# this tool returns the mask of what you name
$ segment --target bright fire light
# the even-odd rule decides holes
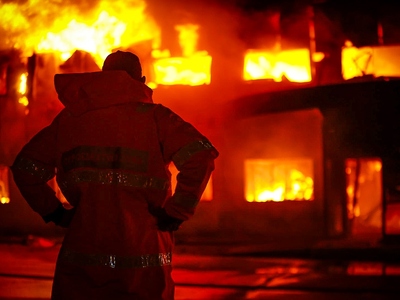
[[[381,189],[382,163],[380,159],[374,158],[366,158],[362,159],[347,159],[345,171],[346,175],[346,189],[347,199],[346,203],[348,220],[359,217],[363,214],[367,216],[369,212],[364,211],[369,209],[366,207],[360,207],[360,204],[370,203],[372,206],[377,205],[378,207],[381,200]],[[370,217],[371,221],[374,218]]]
[[[400,60],[400,45],[370,46],[356,48],[350,40],[346,40],[343,49],[342,47],[341,59],[342,75],[343,79],[347,80],[367,75],[371,75],[375,77],[400,77],[400,64],[394,63]]]
[[[294,160],[275,160],[253,159],[247,159],[245,162],[245,199],[249,202],[264,202],[271,201],[280,202],[286,200],[313,200],[314,188],[314,183],[312,177],[312,161],[308,159]]]
[[[106,56],[117,49],[131,49],[138,52],[139,56],[146,52],[152,55],[153,71],[148,83],[153,88],[160,84],[167,85],[174,85],[179,84],[192,86],[197,85],[209,84],[212,58],[208,55],[207,51],[198,51],[197,46],[199,35],[198,31],[200,27],[198,24],[176,24],[174,28],[180,34],[177,43],[181,46],[182,55],[171,57],[169,49],[160,49],[161,43],[161,29],[153,18],[147,14],[145,0],[114,1],[104,0],[100,1],[90,9],[82,9],[74,4],[66,5],[59,1],[41,3],[36,0],[28,0],[20,3],[8,3],[0,6],[0,27],[7,35],[0,42],[6,42],[11,48],[21,49],[26,57],[34,53],[52,53],[59,56],[60,61],[67,61],[77,49],[91,54],[98,66],[101,67]]]
[[[5,166],[0,166],[0,203],[2,204],[6,204],[10,203],[9,193],[8,174],[9,169]]]
[[[103,61],[108,54],[112,52],[112,49],[118,47],[121,43],[121,38],[126,29],[127,25],[119,20],[115,17],[110,15],[107,11],[101,11],[97,19],[93,24],[89,25],[73,20],[69,22],[65,29],[57,33],[48,32],[45,39],[42,40],[37,47],[37,51],[40,53],[45,52],[59,52],[63,61],[67,60],[73,53],[77,49],[85,51],[92,54],[98,66],[102,66]]]
[[[206,84],[210,83],[211,56],[205,55],[204,56],[182,57],[176,57],[160,59],[154,62],[154,68],[156,75],[155,80],[157,84],[170,85],[176,85],[178,84],[194,86]]]
[[[160,29],[152,17],[146,13],[146,2],[142,0],[115,1],[101,0],[89,9],[78,3],[66,3],[62,1],[47,1],[27,0],[25,1],[11,2],[0,5],[0,32],[4,33],[0,42],[2,47],[14,48],[22,51],[24,56],[29,56],[35,53],[52,53],[59,54],[61,60],[65,61],[77,50],[81,50],[91,54],[100,67],[104,58],[116,48],[126,48],[144,41],[150,41],[151,46],[155,48],[160,47]]]
[[[28,74],[26,73],[22,73],[20,76],[19,80],[18,89],[19,96],[18,103],[19,103],[26,107],[27,106],[30,104],[26,95],[27,91],[27,82]]]
[[[194,86],[206,84],[210,84],[211,78],[211,74],[210,76],[212,59],[206,51],[197,51],[197,47],[198,35],[197,31],[200,26],[193,24],[188,24],[184,25],[178,25],[174,27],[179,33],[179,41],[182,51],[183,57],[164,57],[170,53],[168,52],[162,52],[163,57],[158,59],[154,62],[155,80],[155,84],[172,85],[180,84]],[[156,51],[152,53],[156,55]]]
[[[308,49],[296,49],[277,52],[257,50],[250,50],[245,54],[244,65],[244,72],[243,77],[245,80],[272,79],[277,82],[282,82],[283,77],[292,82],[309,82],[312,80],[311,75],[310,52]]]
[[[25,95],[27,91],[27,78],[28,74],[27,73],[23,73],[22,75],[21,73],[20,79],[18,91],[21,95]]]

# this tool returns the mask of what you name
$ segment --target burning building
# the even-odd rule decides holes
[[[253,1],[157,1],[153,0],[107,1],[68,1],[58,2],[29,0],[25,1],[2,1],[0,9],[0,109],[1,117],[0,178],[2,235],[28,234],[63,234],[56,228],[45,224],[27,206],[9,177],[8,168],[21,146],[40,129],[49,123],[62,108],[53,87],[53,78],[55,73],[88,72],[99,71],[105,56],[117,49],[135,51],[141,58],[148,85],[154,89],[154,100],[170,107],[205,133],[221,153],[216,168],[200,203],[195,217],[178,232],[178,238],[201,237],[216,237],[235,241],[291,239],[295,237],[324,238],[342,236],[365,235],[392,239],[400,236],[399,141],[395,133],[399,129],[397,97],[400,85],[400,25],[394,8],[388,4],[370,4],[361,6],[335,5],[328,1],[292,1],[260,7]],[[62,199],[55,182],[49,182],[59,194]]]

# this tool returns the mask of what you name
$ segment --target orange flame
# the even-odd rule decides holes
[[[26,107],[29,103],[26,93],[27,93],[27,81],[28,75],[26,72],[21,74],[19,80],[18,91],[20,95],[18,102],[19,103]]]
[[[245,199],[249,202],[260,202],[273,201],[278,202],[286,200],[313,200],[313,187],[314,183],[312,177],[304,174],[312,174],[312,161],[304,159],[298,161],[290,160],[277,160],[249,159],[245,161]]]
[[[244,63],[244,72],[243,76],[245,80],[272,79],[277,82],[281,82],[284,76],[291,82],[311,82],[311,76],[310,53],[308,49],[295,49],[291,50],[277,52],[261,51],[250,50],[246,52]]]
[[[152,48],[147,50],[152,53],[155,62],[153,67],[155,78],[148,84],[155,88],[159,84],[171,85],[176,84],[193,85],[210,84],[211,57],[204,51],[197,51],[198,32],[199,24],[186,24],[176,25],[175,29],[180,33],[178,42],[182,49],[182,57],[170,57],[169,50],[160,50],[161,36],[160,29],[152,17],[146,14],[146,4],[144,0],[112,1],[101,1],[89,11],[84,12],[73,5],[63,6],[61,2],[43,2],[43,4],[36,0],[28,0],[20,4],[10,3],[2,5],[0,9],[0,28],[5,34],[1,41],[5,44],[0,46],[21,49],[27,57],[29,52],[44,53],[48,52],[58,53],[61,61],[66,61],[77,50],[82,50],[91,54],[100,68],[106,56],[117,48],[130,48],[141,42],[146,42]]]
[[[117,17],[110,16],[108,12],[102,11],[99,15],[98,19],[90,26],[73,20],[70,21],[65,29],[58,33],[48,32],[45,39],[41,40],[37,47],[37,52],[41,53],[46,52],[60,52],[63,61],[67,60],[72,54],[77,49],[91,53],[98,65],[101,66],[106,56],[113,51],[111,49],[118,47],[121,43],[121,37],[125,31],[127,25],[116,18]]]
[[[343,79],[347,80],[367,75],[371,75],[375,77],[400,77],[400,65],[397,63],[393,63],[400,60],[400,45],[391,45],[385,46],[381,45],[377,46],[368,46],[356,48],[350,40],[346,40],[342,50],[341,59],[342,75]]]
[[[6,204],[10,203],[9,191],[8,176],[8,167],[4,166],[0,166],[0,203],[2,204]]]
[[[346,205],[348,219],[353,219],[359,217],[365,213],[360,206],[360,202],[373,203],[377,201],[380,197],[382,164],[381,160],[377,158],[364,158],[362,159],[347,159],[345,171],[346,175],[346,192],[347,196]]]
[[[184,25],[178,25],[174,27],[179,33],[179,41],[182,51],[183,57],[169,57],[169,52],[163,52],[161,53],[153,52],[153,55],[165,56],[158,59],[154,62],[155,80],[155,85],[160,84],[169,85],[180,84],[194,86],[206,84],[210,84],[211,78],[210,74],[212,59],[206,51],[197,51],[198,30],[199,26],[194,24],[188,24]]]
[[[27,56],[34,52],[38,53],[49,52],[59,52],[61,57],[65,62],[76,50],[82,50],[91,53],[100,66],[106,55],[116,48],[128,48],[132,45],[144,41],[151,41],[154,47],[160,46],[160,30],[152,18],[145,13],[146,4],[144,0],[132,0],[116,2],[103,0],[89,10],[80,8],[71,4],[66,6],[60,1],[46,1],[28,0],[21,3],[9,3],[0,5],[0,33],[4,33],[0,42],[0,48],[15,48],[20,50]]]

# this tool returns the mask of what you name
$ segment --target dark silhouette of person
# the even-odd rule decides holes
[[[192,216],[214,168],[214,160],[219,154],[210,141],[195,128],[167,107],[153,102],[151,89],[145,85],[146,78],[142,74],[139,58],[131,52],[116,51],[107,57],[101,72],[62,74],[55,74],[55,88],[64,108],[49,125],[36,134],[21,150],[11,167],[15,182],[26,201],[44,220],[67,228],[57,261],[52,291],[52,299],[84,300],[91,299],[174,299],[174,284],[171,274],[171,263],[173,248],[173,232]],[[47,182],[55,176],[62,193],[73,209],[65,209]],[[177,184],[173,195],[171,189],[171,175],[167,168],[171,162],[178,168]]]

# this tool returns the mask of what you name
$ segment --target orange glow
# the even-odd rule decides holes
[[[280,202],[286,200],[313,200],[314,189],[313,178],[312,161],[308,159],[291,160],[289,159],[282,160],[248,159],[245,162],[245,199],[249,202],[264,202],[271,201]]]
[[[400,46],[397,45],[393,46],[380,46],[362,47],[358,48],[353,45],[351,41],[347,40],[342,50],[342,77],[346,80],[367,75],[372,75],[375,77],[400,77],[400,65],[392,62],[400,61]]]
[[[73,207],[68,201],[63,194],[60,189],[54,176],[54,178],[49,181],[48,184],[56,193],[57,198],[58,198],[65,209],[72,209]]]
[[[159,26],[151,16],[147,15],[145,0],[117,1],[101,1],[90,10],[83,10],[73,5],[62,5],[60,1],[40,3],[36,0],[27,0],[19,4],[11,3],[0,6],[0,28],[7,32],[7,36],[3,38],[10,47],[22,50],[25,56],[29,56],[33,53],[55,53],[61,62],[66,61],[77,50],[81,50],[91,54],[99,67],[101,67],[105,57],[116,49],[135,49],[135,45],[145,42],[154,62],[153,68],[154,78],[149,78],[148,85],[155,89],[159,84],[168,85],[201,85],[210,83],[211,64],[212,60],[206,51],[197,51],[198,34],[199,24],[180,24],[173,27],[179,32],[179,38],[176,42],[181,46],[182,56],[171,57],[169,49],[160,49],[162,33]],[[51,17],[57,14],[57,18]],[[150,74],[146,74],[148,78]]]
[[[185,85],[196,86],[210,83],[211,56],[205,55],[195,56],[186,58],[182,57],[175,57],[156,60],[153,67],[156,75],[155,80],[156,84],[171,85],[175,85],[180,84]]]
[[[24,106],[28,106],[29,105],[29,101],[27,97],[25,96],[23,96],[19,98],[18,103],[19,103]]]
[[[112,49],[118,47],[121,43],[121,38],[126,29],[126,24],[120,21],[115,17],[110,15],[107,11],[102,11],[95,22],[89,25],[79,22],[73,19],[66,26],[66,28],[56,33],[50,32],[47,33],[45,39],[41,40],[37,47],[37,51],[40,53],[47,52],[59,52],[62,60],[65,61],[71,56],[76,49],[82,50],[92,54],[92,55],[100,68],[104,60],[107,55],[112,52]]]
[[[309,82],[312,80],[311,76],[310,55],[310,51],[307,49],[294,49],[296,50],[291,50],[276,52],[250,50],[246,53],[244,61],[244,72],[243,77],[245,80],[268,79],[272,79],[277,82],[282,82],[283,77],[292,82]]]
[[[62,61],[66,60],[77,50],[82,50],[91,53],[97,63],[101,66],[104,58],[116,48],[128,48],[137,43],[145,41],[151,41],[151,45],[156,48],[160,46],[160,31],[158,26],[152,18],[146,14],[146,4],[144,0],[118,1],[110,1],[104,0],[100,1],[90,9],[82,9],[75,4],[67,5],[60,1],[46,1],[28,0],[23,2],[2,4],[0,8],[0,26],[6,34],[1,42],[10,48],[15,48],[21,50],[25,56],[29,56],[33,53],[58,53]]]
[[[400,203],[393,203],[386,206],[385,222],[386,232],[387,234],[391,234],[400,235]]]
[[[399,265],[395,263],[379,262],[350,262],[347,268],[347,275],[358,276],[400,276],[400,269]]]
[[[211,177],[202,195],[200,200],[203,201],[211,201],[213,198],[213,194],[212,177]],[[172,193],[173,191],[174,193],[177,182],[176,177],[178,175],[178,171],[173,163],[172,162],[169,166],[169,170],[171,173],[171,179]]]
[[[380,232],[382,225],[382,161],[378,158],[359,158],[357,159],[347,159],[345,162],[346,186],[347,202],[347,218],[352,221],[352,227],[351,229],[353,233],[364,232],[370,230],[367,232]]]
[[[21,95],[25,95],[27,91],[27,73],[23,73],[22,75],[21,73],[20,79],[18,91]]]
[[[153,51],[153,57],[159,58],[154,62],[155,82],[152,84],[174,85],[178,84],[196,86],[206,84],[210,84],[211,78],[211,67],[212,59],[206,51],[197,51],[197,47],[198,35],[197,31],[199,27],[198,25],[190,24],[174,26],[179,33],[179,41],[182,51],[183,57],[169,57],[169,52],[165,51],[161,53]]]
[[[325,54],[321,52],[316,52],[312,54],[312,61],[315,62],[320,62],[325,58]]]
[[[188,24],[184,25],[179,25],[175,26],[175,28],[179,33],[179,44],[181,47],[183,56],[185,57],[189,57],[193,55],[197,52],[197,47],[198,35],[197,31],[199,28],[199,26],[194,24]]]
[[[347,273],[348,275],[357,276],[382,276],[385,272],[386,265],[382,263],[378,262],[350,262],[348,266],[347,267]]]
[[[8,167],[4,166],[0,166],[0,203],[2,204],[6,204],[10,203],[9,193],[8,174]]]
[[[27,88],[27,80],[28,74],[26,73],[24,73],[20,75],[20,80],[18,86],[18,91],[20,95],[18,102],[19,103],[26,107],[27,105],[28,107],[29,103],[27,96],[26,98]]]

